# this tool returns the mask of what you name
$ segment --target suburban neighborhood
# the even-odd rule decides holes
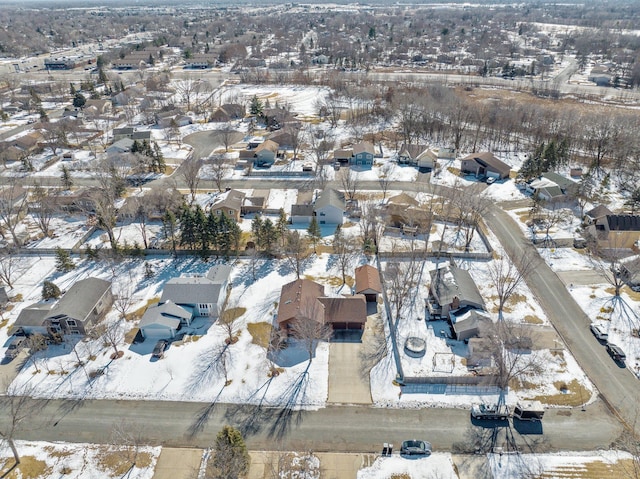
[[[322,5],[276,5],[228,9],[198,6],[194,12],[213,12],[209,27],[180,7],[136,8],[137,14],[166,23],[173,12],[182,31],[152,29],[68,46],[68,53],[29,54],[24,62],[0,57],[0,475],[8,477],[265,478],[461,478],[564,477],[632,477],[640,455],[635,398],[640,384],[640,199],[636,117],[628,113],[640,103],[633,67],[624,67],[622,56],[580,50],[581,29],[571,35],[533,19],[492,33],[493,61],[470,55],[484,6],[472,26],[461,13],[459,28],[443,22],[434,49],[407,37],[404,53],[391,26],[402,15],[398,31],[412,31],[411,18],[423,20],[422,7],[342,5],[344,18],[364,21],[349,34],[363,45],[359,55],[325,36],[338,11]],[[307,24],[295,47],[288,48],[281,31],[258,33],[262,15]],[[243,25],[230,39],[219,18]],[[521,7],[500,5],[496,14],[508,17]],[[345,26],[334,25],[337,38],[346,43]],[[87,11],[111,16],[107,7]],[[445,7],[428,8],[446,17]]]

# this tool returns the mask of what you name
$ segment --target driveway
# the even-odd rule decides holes
[[[604,276],[604,273],[596,270],[579,270],[575,271],[560,271],[556,274],[565,285],[581,285],[585,286],[601,284],[610,284],[610,280]]]
[[[153,479],[190,479],[197,476],[201,463],[204,450],[198,449],[176,448],[162,447],[154,472]]]
[[[20,369],[20,366],[27,360],[27,352],[24,350],[19,353],[19,355],[10,362],[6,362],[5,356],[0,356],[0,395],[6,394],[8,386],[11,384],[16,377]]]

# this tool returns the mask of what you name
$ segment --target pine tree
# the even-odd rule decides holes
[[[188,207],[183,207],[180,217],[180,224],[181,232],[180,245],[182,246],[187,245],[191,250],[195,249],[195,245],[197,244],[197,234],[193,211]]]
[[[277,232],[270,218],[266,218],[262,223],[260,234],[261,238],[261,247],[268,253],[270,253],[274,244],[276,243],[277,239]]]
[[[176,238],[175,234],[176,224],[176,217],[172,211],[169,210],[164,213],[163,219],[163,225],[166,238],[171,238],[172,250],[176,255]]]
[[[251,98],[249,110],[251,115],[258,116],[262,115],[264,107],[262,101],[255,95]]]
[[[260,215],[256,215],[252,221],[251,227],[252,233],[253,238],[257,249],[261,247],[262,243],[262,233],[263,227],[262,223],[262,218]]]
[[[280,208],[279,213],[279,217],[277,221],[276,226],[277,233],[283,247],[286,239],[286,235],[288,231],[288,223],[286,213],[283,208]]]
[[[238,479],[245,476],[249,470],[250,458],[244,440],[240,431],[230,426],[224,426],[217,436],[212,451],[212,455],[207,466],[206,477],[213,479]]]
[[[70,172],[67,167],[63,165],[62,168],[61,181],[63,186],[65,190],[69,190],[72,188],[73,184],[73,180],[71,176]]]
[[[210,236],[207,218],[200,205],[196,205],[195,212],[192,213],[192,220],[194,224],[196,244],[199,246],[200,252],[203,258],[208,257],[209,252]]]
[[[44,281],[42,291],[42,296],[43,300],[56,299],[61,296],[61,290],[57,285],[50,281]]]
[[[157,142],[154,142],[153,147],[153,151],[152,155],[153,161],[152,171],[155,173],[164,173],[166,165],[162,152]]]
[[[315,216],[312,216],[311,221],[307,230],[307,233],[312,244],[314,248],[314,253],[317,253],[316,247],[322,236],[321,230]]]
[[[75,264],[72,260],[69,252],[57,246],[56,251],[56,270],[59,272],[67,272],[72,270],[75,268]]]

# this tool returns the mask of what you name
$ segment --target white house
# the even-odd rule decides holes
[[[213,266],[204,276],[199,275],[183,276],[171,279],[165,284],[160,301],[161,304],[170,301],[180,306],[190,308],[195,316],[210,316],[217,317],[225,301],[231,266],[222,264]]]
[[[344,196],[338,191],[334,189],[324,189],[318,196],[314,204],[314,213],[316,217],[316,221],[321,225],[326,224],[342,224],[345,210],[346,209]]]

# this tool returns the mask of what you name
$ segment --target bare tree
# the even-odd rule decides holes
[[[268,474],[270,479],[292,479],[296,477],[321,477],[317,461],[313,453],[309,451],[302,454],[291,452],[283,452],[278,454],[268,465],[269,470]]]
[[[211,163],[213,179],[219,191],[222,192],[222,183],[224,179],[227,175],[229,171],[229,166],[222,155],[214,155],[211,159]]]
[[[0,248],[0,280],[10,288],[12,289],[16,276],[20,274],[23,270],[24,266],[23,262],[15,252],[10,249],[4,248]]]
[[[342,188],[345,193],[347,200],[354,200],[359,188],[359,182],[358,178],[357,173],[349,169],[342,169],[340,176],[340,181]]]
[[[380,170],[378,177],[378,181],[381,189],[383,193],[383,202],[386,198],[386,195],[390,184],[393,172],[395,168],[394,164],[390,162],[386,162]]]
[[[328,341],[332,335],[332,329],[330,325],[325,322],[324,313],[324,309],[321,304],[317,299],[308,299],[301,304],[300,309],[300,315],[292,322],[291,332],[293,336],[303,344],[308,354],[310,364],[312,361],[315,349],[318,343],[322,341]]]
[[[517,289],[536,266],[537,262],[540,260],[538,256],[534,255],[529,252],[524,255],[515,262],[503,251],[499,258],[491,262],[488,266],[488,271],[492,284],[496,290],[498,305],[498,317],[501,322],[504,318],[503,313],[505,305]]]
[[[230,302],[226,301],[219,313],[219,317],[217,323],[225,333],[227,337],[225,340],[226,344],[232,344],[236,343],[238,339],[237,335],[239,326],[238,321],[240,317],[236,302]]]
[[[342,226],[338,225],[335,231],[332,245],[333,247],[333,253],[337,259],[337,263],[340,269],[342,278],[342,285],[346,284],[346,275],[356,257],[357,251],[357,246],[352,238],[347,238],[342,230]]]
[[[123,477],[128,476],[129,471],[135,467],[140,458],[145,441],[141,429],[135,429],[129,424],[123,420],[113,424],[111,433],[112,443],[116,445],[116,455],[120,464],[118,464],[119,469],[129,468]]]
[[[378,214],[378,210],[375,201],[369,198],[360,201],[359,205],[361,213],[360,222],[360,227],[363,247],[366,252],[373,253],[377,252],[379,242],[384,231],[384,223]]]
[[[594,270],[598,272],[614,289],[614,297],[619,298],[625,280],[621,274],[621,263],[625,256],[621,248],[618,248],[615,240],[610,244],[611,248],[604,248],[599,246],[596,240],[592,240],[589,245],[589,256],[590,262]]]
[[[189,77],[177,81],[173,83],[177,94],[182,103],[186,104],[186,110],[191,111],[192,100],[195,100],[203,85],[200,79],[196,79]]]
[[[110,357],[113,359],[117,359],[121,357],[123,353],[118,348],[119,343],[123,340],[124,334],[122,321],[119,319],[108,324],[100,324],[98,329],[101,330],[101,335],[104,342],[112,347],[115,353]]]
[[[200,180],[199,174],[202,164],[202,160],[194,158],[189,158],[181,165],[179,169],[182,177],[189,190],[191,197],[190,204],[194,203]]]
[[[118,275],[117,279],[114,275],[112,282],[114,287],[113,295],[114,297],[113,306],[120,315],[120,319],[126,319],[128,313],[135,302],[134,297],[134,293],[136,285],[135,279],[130,269],[129,269],[127,274],[124,278]]]
[[[5,412],[3,415],[4,420],[0,425],[0,439],[8,444],[12,452],[14,459],[14,463],[10,469],[2,474],[3,477],[8,476],[10,472],[18,466],[21,461],[19,453],[15,443],[16,436],[22,428],[25,421],[33,415],[40,406],[40,404],[32,400],[30,396],[33,391],[29,386],[23,386],[17,387],[9,386],[7,389],[7,394],[0,400],[0,404]]]
[[[306,238],[301,235],[298,231],[294,230],[295,231],[287,231],[286,234],[284,244],[282,251],[289,264],[295,272],[298,279],[299,279],[303,269],[304,260],[309,256],[309,246]]]
[[[53,217],[58,211],[58,198],[56,189],[45,189],[36,182],[31,193],[31,201],[34,206],[32,209],[34,217],[39,228],[46,238],[50,235],[49,225]]]
[[[23,215],[26,211],[28,193],[26,189],[21,186],[16,177],[11,176],[6,179],[6,185],[0,189],[0,226],[10,232],[15,246],[21,246],[21,241],[15,233]]]
[[[417,242],[410,239],[408,251],[397,251],[397,247],[395,242],[392,248],[398,252],[403,254],[403,260],[387,264],[384,274],[388,300],[393,309],[393,314],[397,323],[405,309],[405,306],[409,303],[415,301],[416,294],[411,293],[418,284],[423,269],[425,250],[421,250],[417,248]]]

